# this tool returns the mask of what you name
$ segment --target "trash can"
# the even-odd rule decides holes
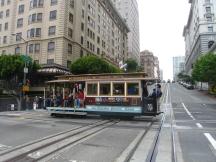
[[[11,111],[14,111],[15,109],[15,105],[13,104],[10,105]]]
[[[37,106],[36,102],[33,102],[33,110],[36,110]]]

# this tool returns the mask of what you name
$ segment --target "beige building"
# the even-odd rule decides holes
[[[108,60],[113,63],[118,64],[119,61],[127,59],[128,55],[127,46],[127,34],[129,30],[127,26],[113,6],[110,0],[0,0],[0,54],[26,54],[32,57],[34,61],[38,62],[40,64],[58,64],[66,67],[78,58],[90,54],[95,54]]]
[[[144,71],[145,72],[148,74],[148,77],[156,78],[160,78],[160,74],[159,63],[158,57],[154,56],[153,53],[147,50],[145,50],[140,53],[140,64]]]
[[[159,60],[157,56],[154,56],[154,76],[155,78],[159,78],[160,80],[160,73]]]

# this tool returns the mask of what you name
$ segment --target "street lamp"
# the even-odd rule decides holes
[[[24,72],[23,81],[23,85],[27,84],[26,83],[26,74],[28,73],[28,69],[26,64],[26,60],[25,59],[24,64],[25,62],[23,72]],[[27,57],[28,47],[28,41],[25,40],[21,35],[17,34],[10,34],[13,36],[19,36],[19,38],[21,38],[23,40],[26,45],[25,57],[26,55]]]

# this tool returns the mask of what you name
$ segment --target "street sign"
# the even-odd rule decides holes
[[[29,86],[27,85],[23,85],[23,90],[22,88],[23,92],[29,92]]]
[[[21,55],[22,60],[27,63],[31,62],[32,61],[31,57],[30,57],[26,55]]]
[[[24,67],[24,73],[28,73],[28,68],[26,67]]]

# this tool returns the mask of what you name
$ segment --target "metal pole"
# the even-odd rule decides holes
[[[26,62],[26,59],[25,61],[24,72],[23,84],[25,85],[26,83],[26,75],[27,71],[26,72],[25,70],[27,70]],[[25,43],[26,43],[26,47],[25,56],[27,56],[28,48],[28,41],[26,41],[22,38]]]

